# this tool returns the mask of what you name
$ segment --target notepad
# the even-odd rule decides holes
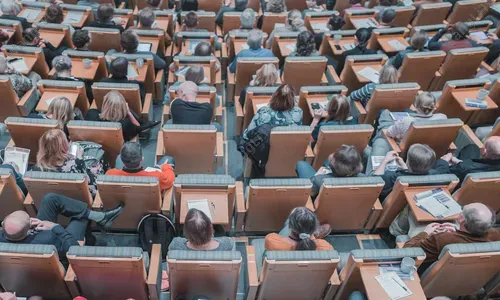
[[[366,67],[356,73],[366,78],[372,82],[378,84],[379,82],[379,75],[380,75],[378,71],[370,67]]]
[[[327,31],[329,30],[326,24],[316,23],[315,24],[311,24],[311,26],[313,30],[322,31]]]
[[[207,199],[201,199],[199,200],[188,200],[187,203],[188,209],[196,209],[202,211],[212,222],[212,215],[210,209],[209,204]]]
[[[283,23],[275,23],[274,27],[275,29],[278,28],[284,28],[285,26],[285,24]]]
[[[151,52],[152,48],[152,43],[140,42],[137,48],[137,51]]]
[[[403,280],[414,280],[413,272],[407,273],[403,273],[401,270],[401,264],[399,263],[395,263],[393,264],[380,264],[379,266],[379,270],[381,275],[392,272],[394,272]]]
[[[127,70],[127,77],[130,78],[135,78],[139,76],[137,75],[139,75],[137,71],[133,66],[129,64]]]
[[[286,48],[290,50],[291,51],[296,51],[296,44],[289,44],[285,46],[287,47]]]
[[[360,28],[370,28],[377,27],[377,23],[376,23],[371,19],[360,19],[356,20],[351,20],[352,23],[355,27]]]
[[[474,37],[480,40],[488,40],[489,38],[483,31],[479,31],[477,32],[471,32],[470,35],[472,37]]]
[[[345,44],[342,46],[346,51],[349,50],[354,49],[355,47],[355,45],[353,44]]]
[[[245,43],[242,43],[241,46],[241,50],[245,50],[249,49],[249,45]]]
[[[268,105],[268,103],[260,103],[262,104],[257,104],[256,107],[258,111],[259,109]]]
[[[389,40],[388,43],[391,47],[397,50],[402,50],[406,49],[406,46],[403,44],[398,40],[394,39],[395,40]]]
[[[395,272],[390,272],[385,274],[377,276],[375,278],[389,296],[391,300],[395,300],[407,297],[413,294],[407,286]]]
[[[22,58],[12,61],[8,61],[9,64],[18,72],[23,72],[28,70],[28,66],[27,66],[25,61],[24,58]]]
[[[25,18],[29,21],[34,21],[39,15],[41,11],[40,10],[27,8],[23,12],[20,16]]]
[[[418,207],[428,212],[437,218],[444,218],[460,213],[462,210],[461,206],[448,194],[441,189],[436,189],[434,190],[427,191],[415,195],[414,198]]]
[[[17,147],[5,147],[4,163],[10,163],[16,166],[19,174],[24,175],[27,169],[30,151],[30,149],[21,148]]]
[[[83,16],[83,12],[77,11],[68,11],[68,12],[62,24],[70,24],[79,23],[81,20]]]

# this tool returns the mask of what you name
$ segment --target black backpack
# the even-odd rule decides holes
[[[140,245],[143,250],[148,252],[151,256],[152,244],[160,244],[162,251],[162,259],[166,258],[169,246],[171,242],[176,235],[175,227],[171,220],[165,216],[161,214],[148,214],[141,219],[138,226],[139,240]]]
[[[267,162],[269,157],[270,145],[270,137],[272,128],[277,127],[274,125],[266,123],[259,126],[247,132],[247,140],[241,138],[240,142],[237,148],[243,155],[248,157],[252,162],[252,167],[251,178],[261,178],[265,177],[265,170]]]

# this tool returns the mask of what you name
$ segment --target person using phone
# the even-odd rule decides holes
[[[432,37],[428,44],[428,49],[432,51],[433,50],[441,50],[447,53],[451,50],[456,49],[476,47],[482,46],[475,41],[469,38],[469,26],[462,22],[458,22],[454,24],[449,24]],[[451,33],[451,40],[444,41],[440,41],[441,37],[447,33]]]

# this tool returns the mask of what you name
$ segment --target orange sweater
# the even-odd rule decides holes
[[[281,236],[276,233],[271,233],[265,236],[265,249],[268,251],[295,251],[295,245],[290,244],[285,238],[287,237]],[[333,246],[326,241],[322,239],[316,239],[312,238],[316,244],[316,250],[333,250]]]
[[[131,172],[127,172],[123,170],[115,169],[111,169],[106,172],[106,175],[125,176],[143,176],[158,177],[160,184],[161,191],[165,190],[170,189],[173,185],[175,178],[175,174],[173,169],[171,165],[167,164],[161,165],[161,170],[157,170],[151,171],[142,170],[138,172],[133,173]]]

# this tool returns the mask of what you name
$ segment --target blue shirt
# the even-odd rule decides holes
[[[274,55],[271,50],[263,48],[258,48],[260,49],[246,49],[239,52],[235,57],[232,63],[230,64],[229,69],[231,73],[235,73],[236,69],[237,59],[241,57],[274,57]]]

